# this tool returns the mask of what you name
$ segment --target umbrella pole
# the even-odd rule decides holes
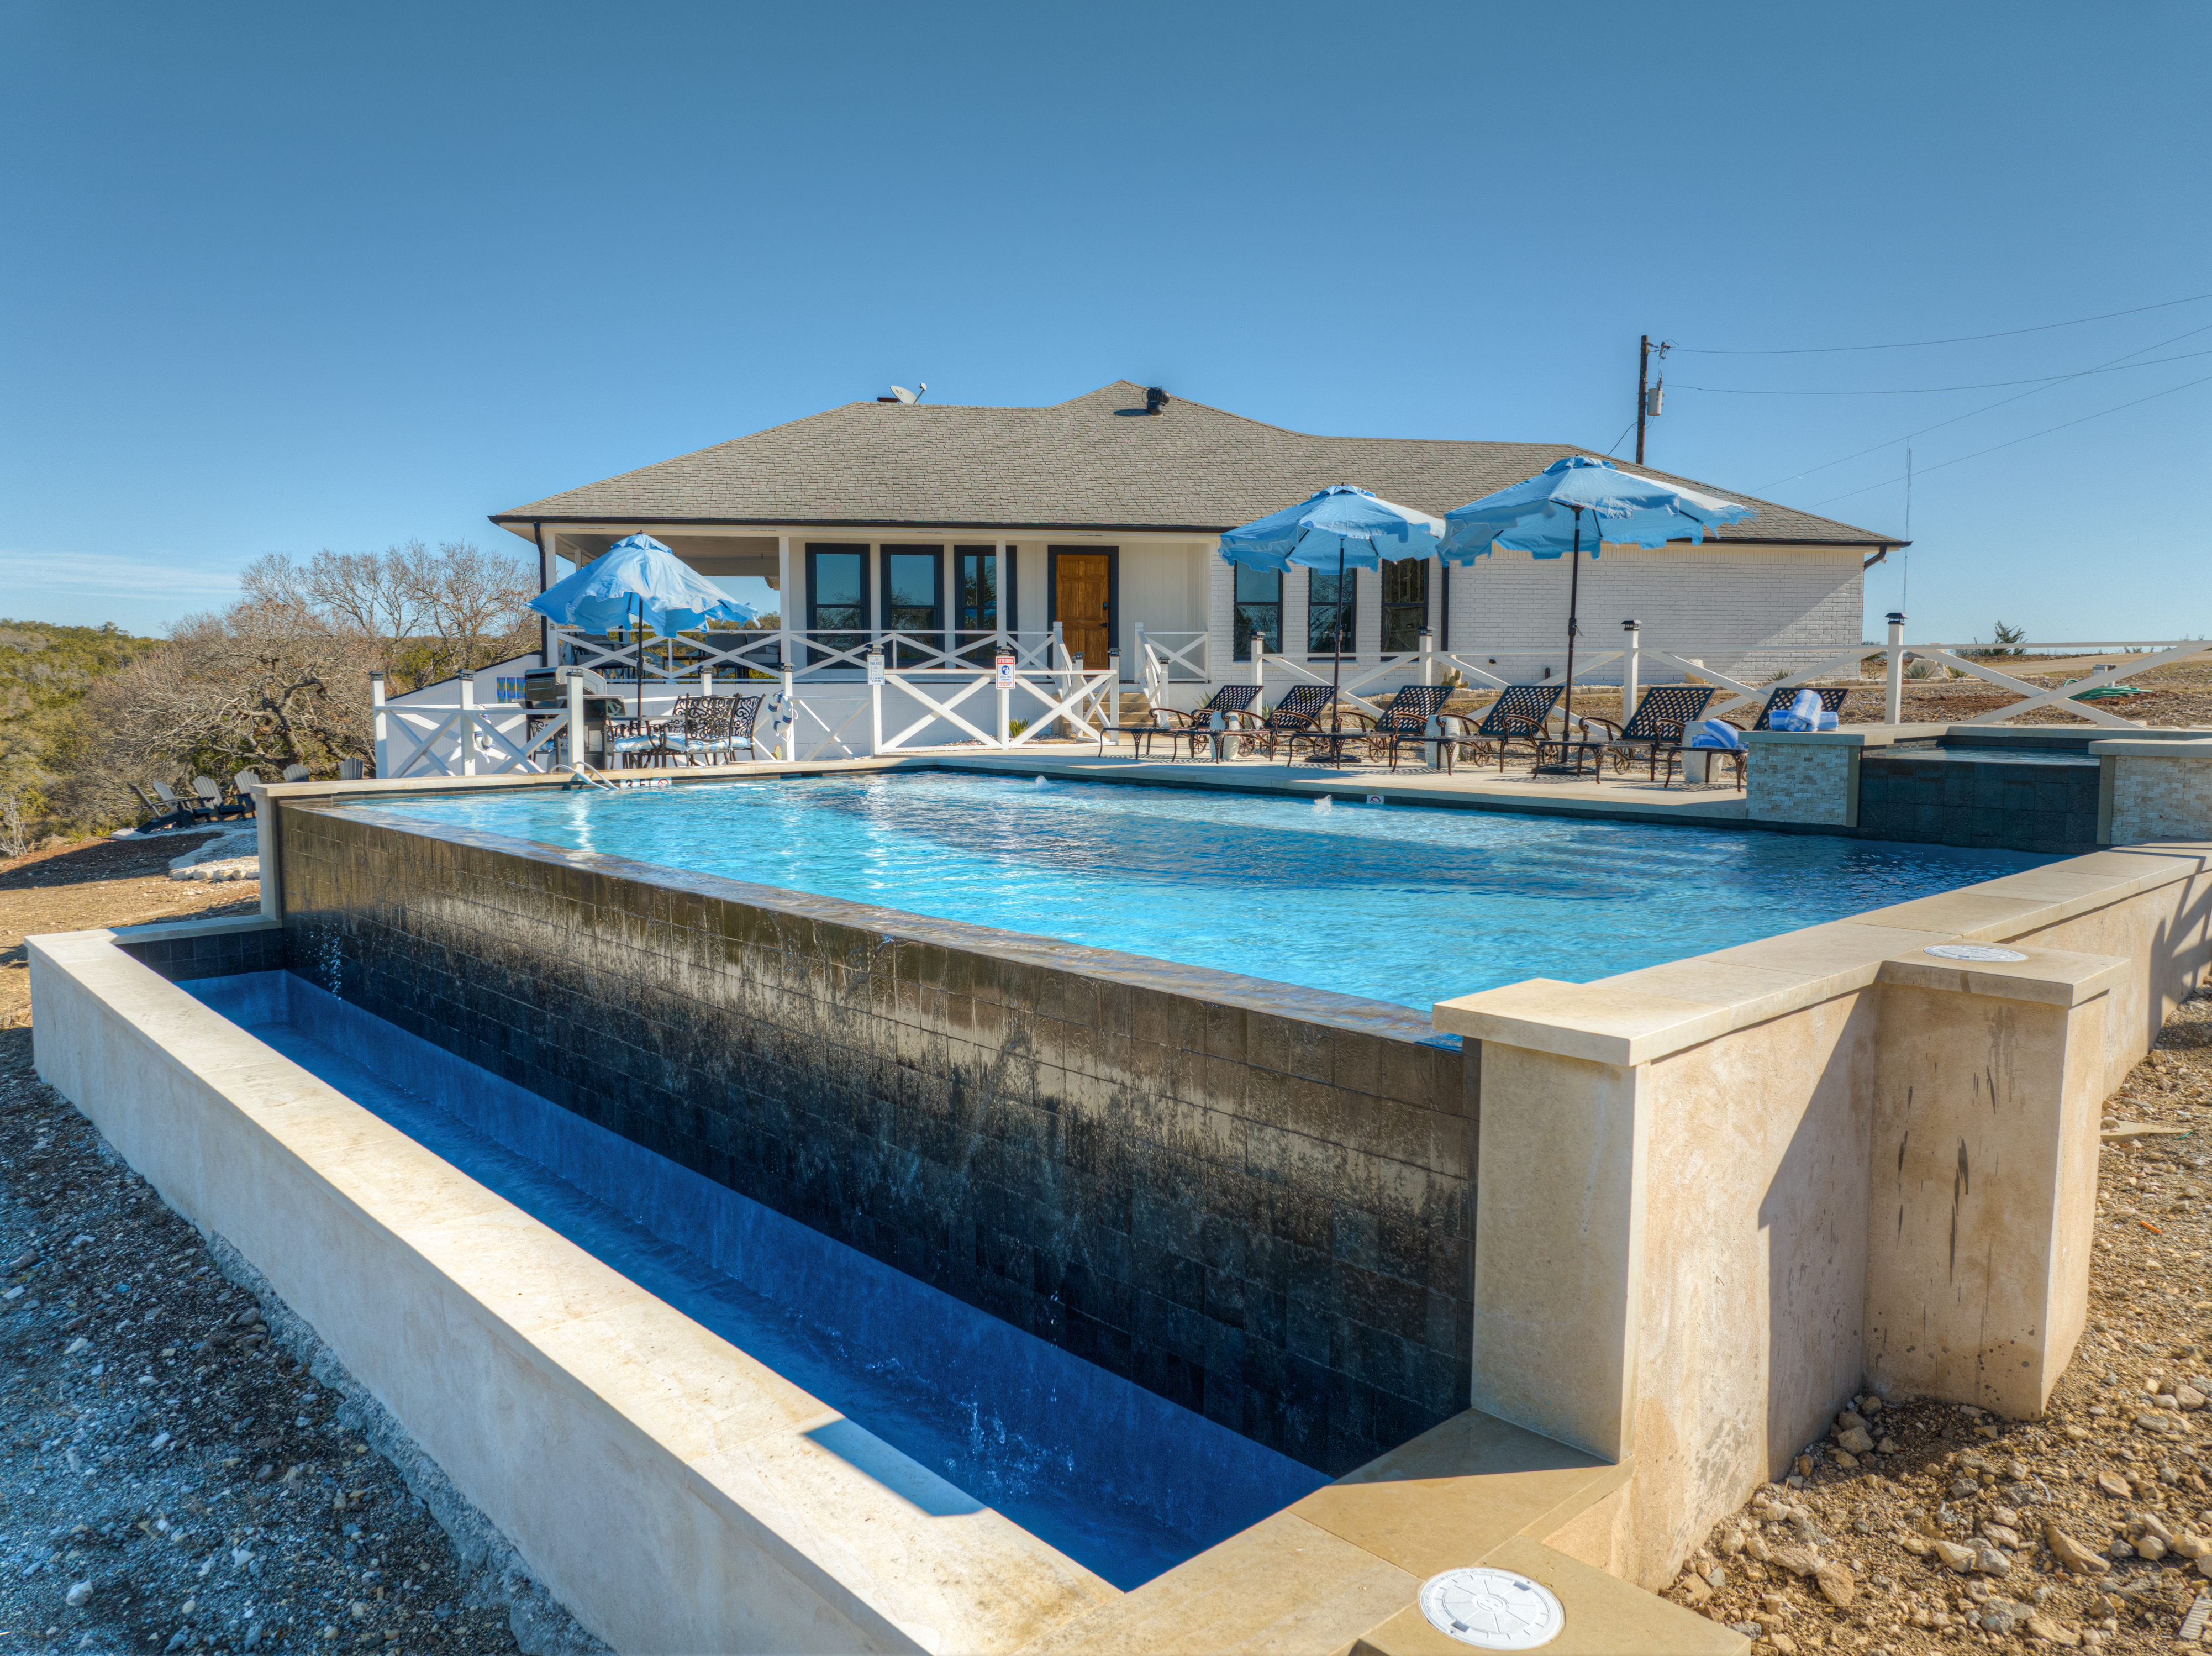
[[[1576,508],[1573,547],[1571,553],[1570,611],[1567,648],[1563,736],[1572,740],[1573,727],[1572,709],[1574,659],[1578,627],[1577,612],[1578,603],[1579,546],[1581,508]]]
[[[1340,693],[1341,663],[1341,626],[1343,618],[1342,583],[1345,575],[1345,546],[1340,538],[1340,557],[1337,584],[1334,594],[1335,612],[1333,635],[1335,647],[1332,683],[1332,734],[1340,735],[1340,708],[1338,698]],[[1335,757],[1340,761],[1341,751],[1339,746]]]

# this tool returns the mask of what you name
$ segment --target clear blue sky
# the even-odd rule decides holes
[[[1689,354],[1881,344],[2020,329],[2212,292],[2212,149],[2203,126],[2212,10],[2201,4],[1520,6],[163,6],[0,0],[0,571],[9,614],[150,630],[230,595],[235,569],[260,553],[499,537],[488,512],[920,379],[936,402],[1051,403],[1124,376],[1280,424],[1322,433],[1614,442],[1632,415],[1637,335],[1677,339],[1651,463],[1893,533],[1906,529],[1902,435],[2025,391],[2033,394],[1916,437],[1910,606],[1915,638],[1984,636],[1999,616],[2045,639],[2210,631],[2204,521],[2212,383],[1948,466],[1944,462],[2212,374],[2212,355],[2033,386],[1907,396],[1740,396],[1690,387],[1874,392],[2023,380],[2212,349],[2212,300],[1975,344],[1808,355]],[[1902,564],[1869,575],[1869,624],[1899,600]]]

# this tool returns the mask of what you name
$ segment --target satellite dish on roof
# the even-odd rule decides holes
[[[912,391],[895,384],[890,388],[898,402],[908,405],[917,404],[928,389],[927,382],[919,382],[919,390]]]

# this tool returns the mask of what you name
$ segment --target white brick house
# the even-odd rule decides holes
[[[1000,408],[875,401],[853,404],[495,514],[492,521],[534,544],[546,584],[557,578],[556,558],[586,561],[624,533],[650,532],[708,575],[762,575],[781,593],[786,659],[805,660],[806,636],[902,634],[956,650],[996,635],[1042,636],[1054,626],[1094,669],[1117,651],[1125,681],[1139,677],[1142,634],[1196,671],[1193,684],[1246,677],[1253,628],[1293,664],[1328,658],[1330,581],[1296,570],[1275,583],[1233,570],[1218,557],[1218,533],[1345,482],[1438,515],[1585,450],[1566,444],[1328,437],[1290,431],[1123,382],[1048,408]],[[1587,652],[1618,648],[1623,619],[1639,621],[1646,644],[1705,660],[1718,669],[1763,673],[1810,665],[1860,642],[1863,569],[1904,542],[1692,479],[1671,479],[1757,507],[1757,515],[1705,541],[1649,550],[1608,545],[1582,566],[1580,610]],[[1368,667],[1413,649],[1422,624],[1438,649],[1488,662],[1509,679],[1552,678],[1564,668],[1568,563],[1498,550],[1472,566],[1360,573],[1352,583],[1346,660]]]

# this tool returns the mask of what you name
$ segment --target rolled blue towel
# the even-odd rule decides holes
[[[1734,726],[1718,717],[1704,721],[1686,746],[1694,749],[1711,749],[1735,750],[1742,747],[1741,734]]]

